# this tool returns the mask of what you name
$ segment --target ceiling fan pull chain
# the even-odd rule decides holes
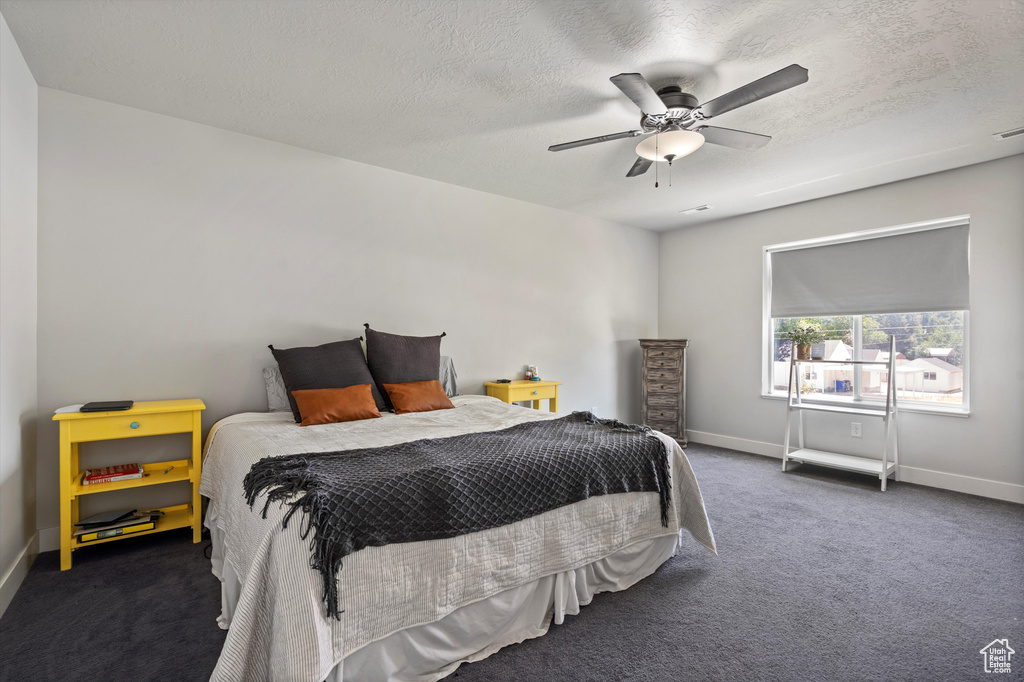
[[[658,135],[656,132],[655,137],[655,157],[659,156],[658,149]],[[655,188],[659,187],[658,177],[659,171],[657,163],[655,163],[656,177]]]

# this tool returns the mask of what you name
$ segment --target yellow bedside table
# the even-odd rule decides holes
[[[558,412],[558,394],[560,382],[554,381],[542,381],[514,380],[509,383],[484,382],[484,385],[488,396],[495,397],[507,403],[511,403],[523,401],[532,401],[533,409],[539,410],[541,406],[541,400],[548,399],[550,412]]]
[[[72,552],[78,548],[188,526],[192,527],[194,544],[201,541],[201,503],[199,493],[201,470],[201,413],[206,407],[201,399],[136,402],[128,411],[57,413],[52,420],[60,422],[60,500],[61,570],[71,569]],[[191,482],[191,499],[188,503],[162,508],[164,514],[157,521],[154,529],[125,536],[117,536],[83,543],[74,537],[74,525],[79,519],[79,496],[187,480]],[[187,459],[145,464],[143,478],[82,486],[82,472],[79,468],[79,444],[85,442],[167,434],[192,433],[191,456]]]

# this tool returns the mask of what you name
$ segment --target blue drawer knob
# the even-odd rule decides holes
[[[133,422],[130,424],[130,428],[133,429],[138,429],[140,425],[139,424],[138,422]]]
[[[533,395],[538,395],[538,392],[537,391],[533,391]]]

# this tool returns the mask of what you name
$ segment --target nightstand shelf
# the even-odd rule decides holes
[[[201,540],[201,502],[199,494],[201,471],[201,415],[206,406],[201,399],[177,400],[136,402],[128,411],[92,412],[58,412],[52,419],[60,423],[60,451],[59,455],[61,570],[69,570],[72,564],[72,551],[85,547],[183,527],[192,527],[193,543]],[[151,530],[82,543],[74,535],[75,525],[79,520],[79,500],[83,496],[175,482],[189,482],[191,490],[188,503],[161,508],[164,513]],[[191,433],[191,450],[189,458],[144,464],[142,478],[89,485],[82,485],[84,472],[79,465],[80,443],[122,439],[175,433]]]
[[[192,479],[191,464],[189,460],[176,460],[172,461],[143,464],[143,478],[133,479],[104,483],[84,485],[81,482],[85,472],[80,472],[72,486],[72,495],[85,495],[181,481],[188,481]],[[170,471],[163,473],[170,467]]]
[[[161,508],[164,513],[155,523],[155,528],[150,530],[138,532],[125,536],[118,536],[86,542],[79,542],[76,538],[72,540],[72,549],[96,545],[173,529],[188,527],[193,524],[193,518],[189,503]]]

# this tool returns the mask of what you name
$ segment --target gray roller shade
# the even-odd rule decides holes
[[[803,248],[770,250],[771,317],[807,317],[832,315],[902,313],[969,309],[968,223],[950,226]]]

